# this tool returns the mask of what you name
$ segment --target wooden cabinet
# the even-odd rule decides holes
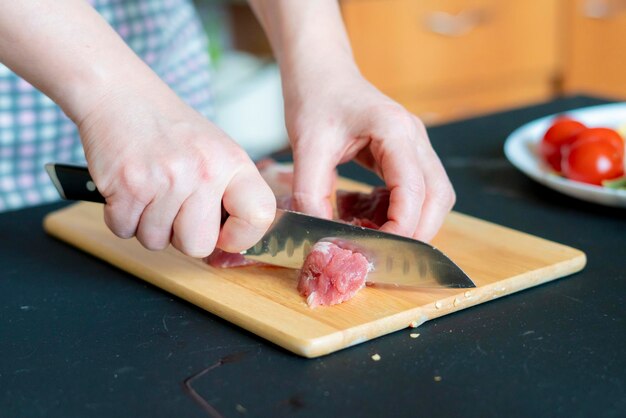
[[[552,95],[561,57],[558,32],[560,28],[559,0],[345,0],[341,4],[345,22],[353,46],[355,57],[365,77],[382,90],[428,122],[432,123],[544,99]]]
[[[626,99],[626,0],[572,0],[568,2],[567,16],[568,28],[567,51],[564,69],[564,87],[566,92],[584,92]]]
[[[544,100],[561,93],[587,93],[626,99],[626,0],[339,0],[356,59],[365,77],[387,94],[401,103],[428,123],[432,124]],[[240,33],[233,35],[235,45],[258,54],[268,54],[267,43],[247,6],[233,6],[232,14]]]

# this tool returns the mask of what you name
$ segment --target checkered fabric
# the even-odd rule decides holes
[[[76,127],[50,99],[0,64],[0,212],[57,200],[58,195],[43,168],[45,163],[54,161],[80,163],[85,161]],[[211,96],[209,88],[209,60],[206,37],[191,0],[90,0],[91,5],[108,21],[135,52],[187,103],[208,117],[211,112]]]

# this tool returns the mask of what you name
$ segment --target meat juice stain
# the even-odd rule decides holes
[[[305,407],[305,403],[302,395],[300,394],[295,394],[290,397],[286,399],[279,402],[280,407],[284,405],[289,407],[294,411],[299,410]]]
[[[214,407],[205,400],[192,386],[193,382],[215,369],[223,365],[235,363],[241,361],[249,352],[237,352],[224,356],[214,364],[187,378],[182,382],[183,390],[212,418],[224,418],[222,414]]]
[[[294,395],[288,399],[288,403],[294,410],[298,410],[304,407],[305,403],[301,395]]]
[[[240,361],[247,356],[248,352],[240,352],[236,353],[233,353],[226,356],[221,359],[222,364],[228,364],[238,362]]]

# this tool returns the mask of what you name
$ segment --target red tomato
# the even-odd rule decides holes
[[[623,175],[624,171],[623,148],[620,152],[610,141],[592,140],[576,140],[573,145],[566,150],[562,162],[563,172],[567,178],[577,181],[598,185],[604,180],[614,179]]]
[[[589,128],[582,132],[577,135],[574,142],[585,141],[602,141],[610,144],[615,147],[622,156],[624,155],[624,141],[622,137],[615,130],[607,128]]]
[[[564,117],[558,117],[551,127],[547,130],[540,144],[539,151],[546,162],[557,172],[561,172],[561,167],[563,148],[572,144],[578,134],[585,130],[586,126],[579,122],[570,118]]]

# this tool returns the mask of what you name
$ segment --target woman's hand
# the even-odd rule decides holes
[[[275,215],[275,198],[253,163],[243,150],[214,125],[183,103],[164,85],[157,83],[146,88],[136,87],[119,92],[111,91],[78,124],[91,174],[99,190],[107,200],[104,211],[106,223],[115,234],[124,238],[135,236],[147,249],[158,250],[165,248],[170,243],[185,254],[196,257],[204,257],[211,253],[216,245],[225,251],[238,252],[254,245],[268,228]],[[230,216],[220,231],[221,202]]]
[[[164,248],[170,243],[186,254],[198,257],[207,256],[216,246],[230,252],[237,252],[256,244],[275,217],[275,198],[248,156],[220,130],[182,102],[124,42],[98,13],[84,0],[42,0],[32,1],[3,2],[0,17],[0,60],[53,99],[78,126],[92,176],[99,190],[106,198],[105,221],[116,235],[126,238],[135,235],[145,247],[156,250]],[[221,203],[230,215],[220,232]]]
[[[350,67],[337,71],[328,72],[320,65],[284,82],[287,127],[292,144],[295,166],[294,189],[294,203],[297,210],[327,217],[332,215],[330,199],[334,169],[339,164],[354,159],[380,176],[391,191],[387,222],[381,229],[385,231],[428,241],[435,235],[455,201],[454,191],[438,157],[431,146],[424,124],[401,106],[382,94]]]
[[[287,127],[294,152],[295,172],[294,196],[296,209],[320,216],[331,216],[330,196],[332,185],[332,173],[337,165],[354,158],[380,175],[391,192],[387,223],[381,228],[386,231],[425,240],[433,238],[455,200],[453,189],[439,160],[431,146],[423,124],[399,105],[382,94],[361,77],[354,62],[337,0],[302,1],[298,0],[249,0],[267,33],[281,68]]]

